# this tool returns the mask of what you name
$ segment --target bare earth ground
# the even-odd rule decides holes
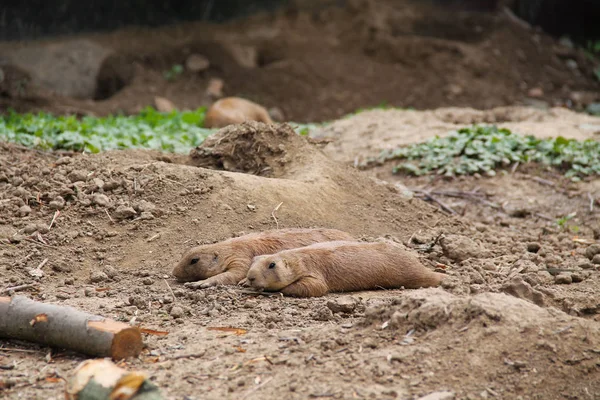
[[[145,336],[148,349],[125,367],[147,371],[169,399],[384,398],[412,399],[437,391],[452,391],[457,399],[600,399],[600,270],[586,255],[600,239],[600,179],[572,183],[543,168],[522,165],[493,177],[474,177],[445,180],[391,175],[391,163],[358,172],[353,165],[390,147],[420,141],[472,123],[495,123],[523,134],[599,139],[600,119],[555,108],[545,111],[511,105],[527,103],[582,107],[600,98],[591,60],[538,31],[524,28],[504,15],[442,11],[400,1],[356,2],[356,8],[292,9],[217,26],[187,24],[153,30],[133,29],[83,37],[114,52],[101,68],[100,88],[131,75],[127,85],[112,96],[95,100],[67,98],[21,84],[28,80],[21,70],[2,67],[8,79],[0,83],[0,112],[7,108],[103,115],[119,111],[135,112],[163,95],[182,109],[211,103],[204,91],[211,77],[225,80],[224,95],[239,95],[282,110],[287,120],[316,122],[386,101],[396,106],[434,109],[429,111],[377,110],[338,120],[311,135],[334,142],[315,144],[280,127],[275,130],[255,125],[228,128],[206,143],[214,155],[170,155],[149,151],[116,151],[96,155],[38,152],[0,143],[0,289],[37,282],[26,294],[40,300],[75,306],[94,313],[168,332],[167,337]],[[446,270],[448,277],[441,288],[334,294],[315,299],[250,296],[233,287],[192,291],[175,282],[169,272],[187,247],[275,227],[338,227],[369,241],[385,235],[415,249],[428,267]],[[0,339],[0,397],[62,399],[63,381],[83,358],[78,354]],[[212,67],[197,75],[186,71],[174,81],[165,80],[162,73],[194,53],[206,55]],[[247,52],[255,51],[255,67],[243,67],[231,56],[230,43],[242,44]],[[424,190],[456,212],[451,216],[405,188]],[[233,327],[248,330],[240,336],[213,330],[208,327]],[[1,43],[1,54],[30,43]],[[39,280],[29,272],[45,261]],[[561,228],[556,221],[576,212]],[[49,46],[64,39],[42,41]]]
[[[312,122],[335,119],[361,108],[386,103],[393,106],[426,109],[451,106],[481,109],[519,104],[533,104],[539,107],[562,105],[580,110],[600,99],[600,83],[594,75],[595,63],[581,51],[562,44],[535,28],[527,28],[502,12],[494,13],[431,6],[431,2],[404,0],[353,0],[344,8],[335,6],[335,2],[298,1],[299,6],[232,21],[225,24],[189,23],[154,29],[130,28],[107,33],[47,39],[36,42],[0,42],[0,67],[4,68],[5,79],[0,84],[0,110],[10,107],[18,111],[43,110],[54,112],[103,115],[118,112],[132,113],[154,103],[155,96],[167,97],[176,107],[190,109],[212,103],[206,91],[211,79],[222,79],[224,96],[241,96],[270,107],[278,107],[287,121]],[[166,80],[163,74],[177,64],[184,65],[190,54],[202,55],[211,63],[207,70],[196,72],[186,70],[174,80]],[[37,87],[37,82],[58,82],[56,90],[91,88],[91,97],[76,99],[57,95]],[[2,62],[24,47],[31,52],[17,57],[38,75],[31,77],[9,62],[5,68]],[[70,46],[65,57],[57,59],[60,45]],[[89,75],[97,73],[96,81]]]
[[[0,288],[34,282],[28,271],[47,259],[32,298],[75,306],[91,312],[170,333],[165,337],[145,336],[149,349],[125,366],[147,371],[170,399],[269,398],[415,398],[435,391],[452,390],[457,398],[596,399],[600,390],[600,270],[584,254],[598,238],[600,179],[571,184],[550,173],[525,166],[493,178],[463,178],[447,181],[391,176],[391,164],[363,172],[329,159],[321,149],[284,127],[273,130],[257,123],[224,129],[203,145],[211,151],[192,151],[192,157],[166,155],[149,151],[121,151],[94,155],[41,153],[4,144],[0,153],[0,205],[1,209]],[[369,241],[385,235],[416,249],[430,268],[444,268],[448,276],[442,288],[332,294],[315,300],[247,295],[232,287],[193,291],[175,282],[169,275],[174,262],[188,246],[224,239],[236,234],[276,227],[322,226],[343,229]],[[63,383],[55,376],[66,377],[83,358],[76,354],[13,341],[0,341],[0,365],[15,365],[0,376],[5,398],[62,398]],[[410,188],[427,186],[429,193],[479,190],[484,199],[436,196],[462,215],[451,216],[394,186],[398,181]],[[437,134],[432,113],[407,112],[425,123],[420,138]],[[248,330],[240,335],[212,331],[208,327],[233,327]],[[576,211],[568,229],[558,227],[554,220]],[[546,116],[539,126],[539,133],[556,125],[558,117]],[[400,112],[375,113],[377,120],[399,118]],[[338,158],[351,165],[353,153],[337,153]],[[58,207],[61,211],[51,228],[47,229]],[[351,141],[361,132],[346,130]],[[370,118],[369,113],[353,117],[358,121]],[[370,154],[377,154],[375,133]],[[508,120],[517,131],[521,122]],[[567,269],[556,279],[557,269]],[[591,212],[589,195],[595,202]]]

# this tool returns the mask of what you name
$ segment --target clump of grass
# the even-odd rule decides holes
[[[383,152],[377,159],[368,162],[383,162],[391,160],[403,160],[394,167],[394,173],[405,172],[414,175],[438,174],[447,176],[466,175],[477,173],[486,173],[493,176],[497,168],[506,167],[515,162],[525,163],[535,162],[559,168],[568,177],[578,181],[583,175],[600,175],[600,142],[592,140],[579,141],[562,137],[550,139],[539,139],[532,136],[524,136],[513,134],[510,130],[491,126],[474,126],[460,129],[442,138],[437,136],[425,142]]]
[[[215,130],[202,128],[206,109],[202,108],[193,111],[161,113],[148,106],[138,114],[130,116],[119,115],[104,117],[84,117],[79,119],[74,116],[56,116],[46,113],[30,114],[19,114],[12,112],[0,117],[0,140],[14,142],[29,147],[44,149],[62,149],[97,153],[104,150],[139,148],[154,149],[172,152],[186,152],[192,147],[198,145]]]

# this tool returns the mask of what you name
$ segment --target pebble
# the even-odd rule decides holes
[[[598,265],[600,265],[600,254],[596,254],[592,259],[592,263]]]
[[[110,279],[115,278],[118,274],[118,270],[114,267],[110,265],[106,265],[103,269],[103,271]]]
[[[118,219],[125,219],[130,218],[136,215],[136,214],[135,210],[131,207],[123,205],[120,206],[119,205],[115,211],[114,216]]]
[[[112,180],[104,184],[103,189],[103,190],[107,191],[111,191],[119,187],[120,185],[120,183],[116,181]]]
[[[49,207],[52,209],[56,210],[60,210],[63,209],[66,203],[66,201],[61,196],[57,196],[54,200],[49,203]]]
[[[21,216],[25,216],[29,215],[32,211],[31,207],[27,206],[29,205],[24,205],[19,208],[19,215]]]
[[[70,295],[66,293],[61,292],[57,292],[56,294],[56,298],[62,300],[66,300],[70,298]]]
[[[60,157],[59,159],[55,161],[56,166],[69,164],[72,162],[72,158],[70,157]]]
[[[94,288],[90,287],[86,287],[84,290],[84,295],[87,297],[93,297],[96,293]]]
[[[70,172],[67,177],[71,182],[77,182],[81,181],[85,182],[87,179],[88,172],[81,170],[73,170],[75,171]]]
[[[540,250],[541,246],[538,242],[527,243],[527,251],[531,253],[536,253]]]
[[[140,218],[140,219],[145,220],[151,220],[155,218],[154,216],[151,212],[145,211],[141,213]]]
[[[585,251],[585,255],[588,259],[593,260],[596,255],[599,254],[600,254],[600,244],[593,244],[589,246],[588,246]]]
[[[573,282],[572,277],[571,275],[562,273],[555,277],[555,283],[558,284],[570,284]]]
[[[422,397],[421,397],[416,400],[451,400],[455,398],[455,394],[453,392],[447,391],[441,391],[437,392],[434,392]]]
[[[185,63],[187,69],[191,72],[200,72],[205,70],[209,68],[210,64],[209,60],[205,56],[197,54],[191,54],[187,59]]]
[[[105,281],[109,279],[109,278],[106,273],[105,273],[101,271],[95,271],[90,274],[90,281],[93,283],[97,283]]]
[[[103,194],[97,193],[93,195],[93,203],[102,207],[108,207],[111,203],[109,197]]]
[[[173,306],[170,312],[171,317],[175,318],[179,318],[183,317],[184,313],[184,311],[182,307],[178,306]]]
[[[67,278],[64,280],[64,284],[67,285],[73,285],[74,283],[74,278]]]
[[[151,278],[147,277],[148,278],[144,278],[142,281],[143,284],[148,286],[153,284],[154,282],[155,281]]]
[[[27,234],[30,234],[36,232],[38,228],[36,224],[28,224],[23,228],[23,232]]]
[[[355,309],[357,304],[357,300],[350,296],[346,296],[331,300],[327,302],[327,307],[334,313],[352,313]]]
[[[585,278],[585,276],[584,275],[580,273],[575,272],[571,274],[571,278],[573,283],[577,283],[582,282]]]
[[[483,256],[484,251],[478,244],[468,237],[460,235],[448,235],[439,240],[445,256],[455,261],[459,262],[471,258],[477,258]]]
[[[314,312],[312,316],[314,320],[323,321],[328,321],[333,319],[333,313],[329,308],[325,307],[321,307]]]

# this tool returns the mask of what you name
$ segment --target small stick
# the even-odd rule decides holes
[[[29,288],[33,288],[37,286],[37,284],[33,283],[29,284],[24,284],[16,286],[10,287],[0,290],[0,294],[8,293],[12,291],[19,291],[24,290]]]
[[[28,238],[23,238],[23,240],[30,242],[37,245],[53,248],[58,248],[58,247],[41,242],[36,241]]]
[[[32,350],[26,349],[8,348],[0,347],[0,352],[15,352],[34,353],[47,353],[43,350]]]
[[[255,387],[248,391],[242,398],[243,399],[247,398],[250,395],[259,389],[264,386],[272,380],[273,380],[273,377],[271,377]]]
[[[283,203],[284,202],[280,202],[273,210],[271,214],[276,223],[277,230],[278,228],[279,230],[279,226],[278,221],[275,215],[275,214],[279,209]]]
[[[541,184],[549,186],[554,186],[556,185],[555,182],[534,176],[535,177],[531,177],[531,179]]]
[[[254,291],[246,289],[240,289],[235,291],[239,292],[237,293],[253,295],[272,296],[276,296],[277,294],[276,292],[272,292]]]
[[[114,224],[114,221],[108,212],[108,210],[106,209],[104,209],[105,212],[112,224],[113,222]]]
[[[203,357],[206,353],[206,351],[203,351],[203,352],[187,354],[182,354],[169,357],[168,359],[175,360],[187,358],[193,359],[195,358],[199,358]]]
[[[551,221],[554,221],[554,219],[546,215],[539,213],[535,213],[534,215],[540,218]]]
[[[514,174],[517,169],[518,168],[520,164],[518,160],[517,163],[516,161],[511,169],[511,174]]]
[[[175,303],[177,300],[173,291],[168,283],[166,279],[163,279],[163,281],[164,281],[166,285],[173,297],[173,302]]]
[[[45,258],[37,267],[36,269],[41,270],[44,265],[48,262],[48,258]]]
[[[422,192],[426,199],[428,199],[438,204],[442,209],[451,214],[457,215],[456,214],[458,213],[450,207],[448,206],[444,203],[432,196],[430,192],[423,191]]]
[[[594,206],[595,200],[589,191],[587,194],[587,195],[590,201],[589,207],[591,213],[592,212],[594,211]]]

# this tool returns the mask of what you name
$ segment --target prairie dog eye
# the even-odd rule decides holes
[[[268,267],[270,269],[274,269],[276,267],[276,263],[272,262],[271,262]]]
[[[191,265],[198,263],[199,259],[200,258],[193,258],[190,262]]]

